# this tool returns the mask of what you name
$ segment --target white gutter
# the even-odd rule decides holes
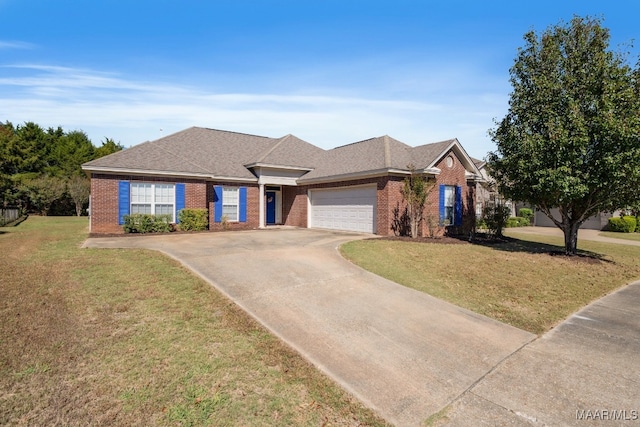
[[[357,179],[362,179],[371,178],[393,174],[409,175],[409,171],[398,169],[379,169],[374,171],[359,172],[337,175],[307,179],[304,178],[298,179],[298,184],[301,185],[321,183],[326,183]]]
[[[259,180],[255,177],[249,178],[230,177],[222,176],[217,176],[209,174],[165,171],[159,170],[147,170],[123,168],[112,168],[96,166],[92,166],[88,167],[82,166],[82,170],[89,172],[105,173],[110,174],[135,175],[150,175],[166,177],[172,177],[195,178],[211,180],[242,182],[256,182]]]

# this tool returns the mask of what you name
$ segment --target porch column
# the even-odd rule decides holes
[[[265,207],[264,202],[265,192],[265,188],[264,184],[260,183],[259,186],[259,228],[265,228]]]

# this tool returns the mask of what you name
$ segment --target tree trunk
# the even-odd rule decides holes
[[[417,236],[418,226],[416,216],[416,212],[415,207],[410,204],[408,206],[409,219],[410,223],[410,230],[411,238],[416,238]]]
[[[577,243],[579,224],[577,223],[569,223],[563,228],[565,245],[565,254],[569,256],[576,255],[577,251]]]

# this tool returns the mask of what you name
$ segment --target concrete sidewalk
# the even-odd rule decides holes
[[[174,257],[213,285],[337,382],[389,421],[397,425],[418,425],[431,415],[458,399],[500,363],[534,339],[535,335],[498,322],[394,283],[362,270],[342,258],[336,249],[340,243],[369,236],[300,229],[137,237],[97,238],[87,240],[85,247],[115,248],[130,247],[157,249]]]
[[[640,426],[640,282],[636,282],[595,302],[573,315],[553,330],[531,343],[503,362],[447,409],[439,425],[456,426],[497,426],[518,425],[541,426]]]

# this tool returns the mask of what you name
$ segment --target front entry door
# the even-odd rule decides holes
[[[266,225],[272,225],[276,223],[276,193],[273,191],[267,191],[266,194]]]

